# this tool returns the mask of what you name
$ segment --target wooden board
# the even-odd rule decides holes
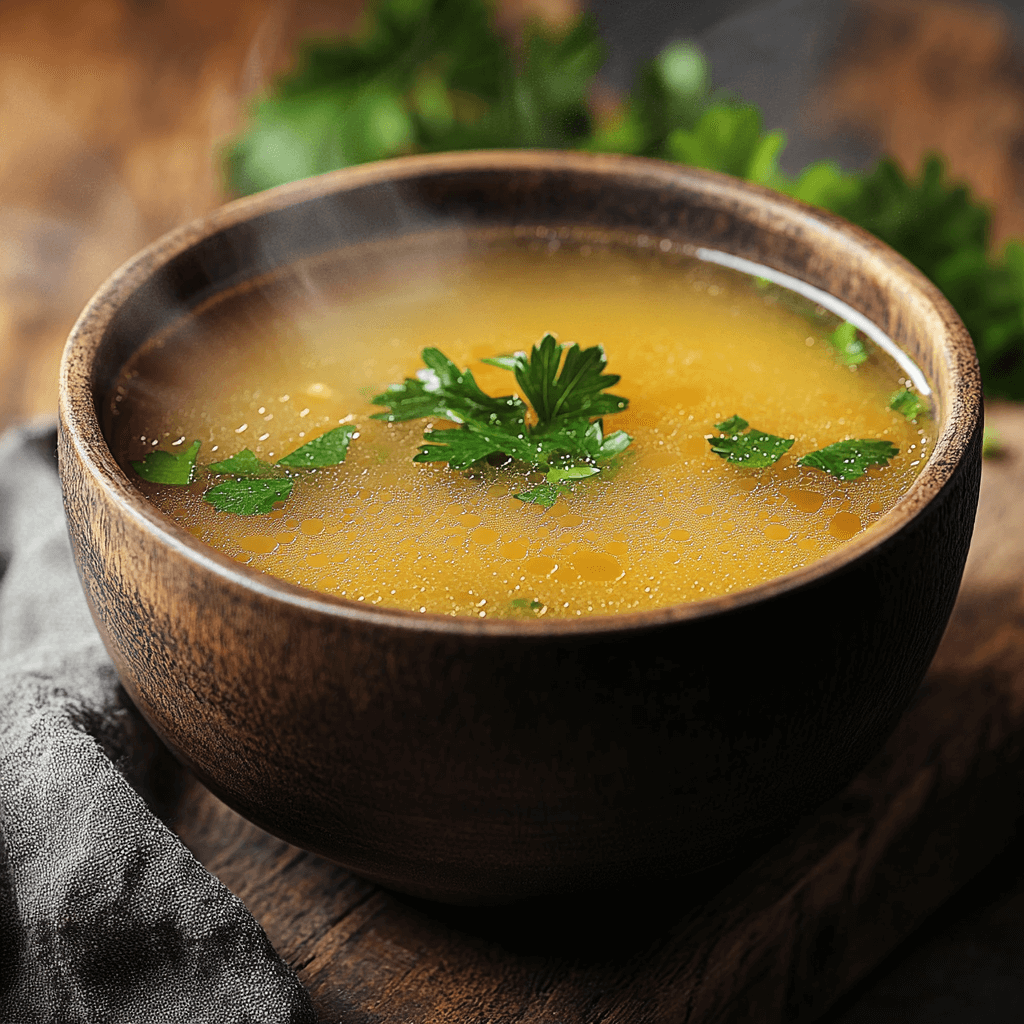
[[[172,824],[197,857],[247,903],[280,953],[298,970],[324,1022],[434,1022],[464,1020],[525,1024],[772,1022],[814,1019],[871,969],[1001,850],[1012,833],[1024,796],[1024,605],[1024,406],[990,406],[987,419],[1003,439],[1004,453],[985,463],[979,517],[963,587],[946,637],[917,698],[882,753],[836,798],[802,823],[793,834],[733,877],[704,879],[698,889],[673,893],[603,893],[572,903],[483,910],[448,909],[388,893],[313,855],[295,849],[248,824],[194,782],[185,794]]]

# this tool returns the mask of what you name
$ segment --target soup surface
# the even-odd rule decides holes
[[[850,368],[828,340],[841,320],[793,294],[676,251],[668,244],[600,244],[582,237],[536,239],[481,239],[471,244],[425,239],[421,245],[377,246],[299,268],[213,302],[142,348],[123,372],[110,402],[108,427],[125,469],[160,509],[200,539],[252,568],[342,598],[422,612],[479,616],[573,616],[631,612],[724,594],[785,574],[835,549],[886,514],[927,460],[934,424],[926,414],[912,421],[889,407],[891,395],[909,382],[891,359],[869,343],[870,359]],[[519,392],[513,374],[480,360],[532,347],[547,332],[585,348],[601,344],[629,408],[604,419],[605,434],[624,429],[634,439],[627,449],[548,508],[514,498],[545,480],[536,469],[481,464],[459,472],[440,462],[413,463],[426,426],[451,427],[437,420],[382,423],[370,398],[422,368],[421,349],[438,347],[493,396]],[[356,427],[344,464],[296,474],[292,495],[266,515],[241,516],[219,511],[202,499],[212,480],[201,468],[247,449],[271,463],[341,423]],[[711,452],[715,424],[737,414],[761,431],[796,440],[770,468],[744,469]],[[802,455],[849,438],[891,440],[900,454],[854,481],[796,464]],[[199,479],[188,487],[141,482],[129,466],[156,448],[178,453],[199,439]]]

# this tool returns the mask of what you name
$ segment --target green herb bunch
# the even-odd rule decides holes
[[[414,152],[507,147],[572,148],[592,136],[587,92],[605,55],[592,20],[584,17],[562,33],[534,26],[527,30],[518,54],[494,28],[491,5],[483,0],[382,0],[372,4],[361,33],[350,40],[308,42],[301,47],[296,70],[279,80],[272,94],[256,103],[249,129],[227,154],[227,176],[233,189],[244,194],[339,167]]]
[[[362,31],[350,40],[310,42],[301,49],[296,68],[255,104],[247,132],[229,148],[225,162],[230,188],[244,194],[342,166],[409,153],[497,147],[569,148],[650,156],[734,174],[836,212],[878,236],[920,268],[951,300],[975,340],[987,394],[1024,400],[1024,245],[1011,241],[1000,258],[990,256],[990,213],[963,185],[948,180],[940,157],[927,157],[916,179],[905,175],[892,159],[884,159],[868,173],[847,173],[828,161],[810,165],[794,178],[783,174],[777,162],[787,140],[781,131],[765,132],[759,108],[711,91],[707,61],[691,43],[674,43],[640,70],[617,121],[602,126],[592,114],[588,98],[605,52],[594,21],[585,15],[563,30],[530,25],[517,49],[496,30],[487,0],[378,0],[370,6]]]
[[[578,480],[600,474],[603,464],[626,449],[633,439],[621,429],[605,436],[601,417],[628,408],[628,399],[605,392],[621,380],[618,375],[604,373],[607,358],[599,345],[582,350],[577,344],[561,345],[548,333],[527,355],[524,351],[483,361],[513,372],[534,413],[531,418],[526,404],[516,395],[493,397],[481,391],[469,369],[461,370],[437,348],[423,349],[424,370],[374,397],[372,402],[389,408],[373,417],[390,422],[437,417],[459,424],[453,428],[427,428],[415,462],[447,462],[452,469],[461,471],[485,460],[497,467],[513,463],[545,472],[544,483],[514,496],[520,500],[549,507]]]

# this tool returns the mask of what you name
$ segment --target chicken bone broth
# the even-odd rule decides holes
[[[564,238],[502,236],[381,244],[315,261],[211,301],[144,345],[124,368],[107,405],[108,433],[125,470],[159,509],[197,537],[240,562],[298,585],[367,604],[449,615],[534,617],[626,613],[726,594],[787,573],[836,549],[890,510],[924,466],[935,428],[904,369],[832,314],[791,292],[683,253],[667,242],[598,240],[574,233]],[[373,417],[388,408],[371,400],[424,368],[421,351],[437,348],[491,396],[524,395],[512,372],[481,360],[532,348],[550,331],[561,345],[601,346],[628,407],[602,416],[604,438],[622,430],[629,447],[585,470],[593,475],[548,486],[544,468],[493,457],[458,470],[442,461],[414,462],[427,430],[457,427],[437,416],[392,422]],[[343,441],[343,463],[322,468],[273,471],[290,494],[251,516],[222,511],[210,503],[210,466],[247,451],[267,467],[319,437]],[[899,454],[876,460],[854,480],[799,462],[811,453],[849,439],[867,439]],[[154,452],[195,453],[199,441],[195,481],[183,487],[142,480],[132,468]],[[748,430],[773,435],[782,452],[771,465],[753,469],[720,453]],[[541,488],[548,496],[540,505],[522,497]]]

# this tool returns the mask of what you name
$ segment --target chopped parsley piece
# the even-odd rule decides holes
[[[587,466],[575,466],[564,469],[554,468],[547,473],[546,478],[548,483],[560,483],[561,481],[583,479],[601,472],[596,466],[585,465]]]
[[[277,502],[285,501],[291,494],[293,487],[293,480],[286,478],[277,479],[239,479],[224,481],[207,490],[203,496],[204,501],[221,511],[246,516],[269,513]]]
[[[196,477],[196,459],[202,443],[198,440],[194,440],[188,449],[175,453],[159,450],[151,451],[140,461],[132,461],[131,466],[142,479],[154,483],[177,485],[189,485]]]
[[[910,421],[914,421],[920,416],[930,412],[928,403],[920,396],[902,387],[892,395],[889,404],[890,409],[901,414]]]
[[[856,366],[866,361],[870,355],[866,342],[858,336],[856,327],[848,322],[844,322],[829,336],[828,341],[836,355],[843,364],[849,366]]]
[[[571,486],[565,482],[583,479],[598,474],[601,470],[592,464],[565,468],[552,468],[546,475],[546,482],[535,487],[528,491],[513,495],[517,500],[540,505],[545,508],[550,508],[558,501],[560,497],[571,492]]]
[[[707,438],[712,452],[732,463],[747,468],[764,468],[773,464],[793,446],[795,440],[772,435],[752,428],[747,430],[749,423],[739,416],[735,415],[715,425],[717,429],[722,432],[722,436]]]
[[[719,423],[715,424],[715,428],[721,432],[727,434],[735,434],[746,430],[749,425],[748,421],[737,415],[734,415]]]
[[[559,483],[543,483],[527,491],[515,494],[514,498],[529,504],[536,504],[548,509],[555,505],[560,498],[572,490],[569,486]]]
[[[541,601],[536,599],[528,600],[520,598],[521,599],[515,599],[510,602],[510,607],[517,610],[528,610],[538,612],[542,610],[545,606]]]
[[[277,465],[291,468],[312,469],[339,465],[345,461],[350,442],[358,429],[352,425],[343,425],[326,432],[279,460]]]
[[[276,475],[275,466],[261,460],[249,449],[247,448],[225,460],[209,464],[206,468],[214,474],[224,474],[247,478],[267,478]]]
[[[373,404],[390,406],[389,412],[375,414],[374,418],[394,422],[431,417],[442,417],[457,423],[473,423],[479,425],[501,425],[510,429],[523,426],[526,408],[522,401],[510,395],[494,398],[481,391],[469,369],[462,371],[438,349],[428,347],[420,353],[427,368],[418,371],[415,378],[407,378],[403,383],[391,385],[372,399]]]
[[[838,442],[804,456],[798,461],[798,465],[811,467],[825,471],[844,480],[850,481],[862,477],[869,466],[884,466],[899,453],[899,449],[889,441],[869,439],[854,439]]]

